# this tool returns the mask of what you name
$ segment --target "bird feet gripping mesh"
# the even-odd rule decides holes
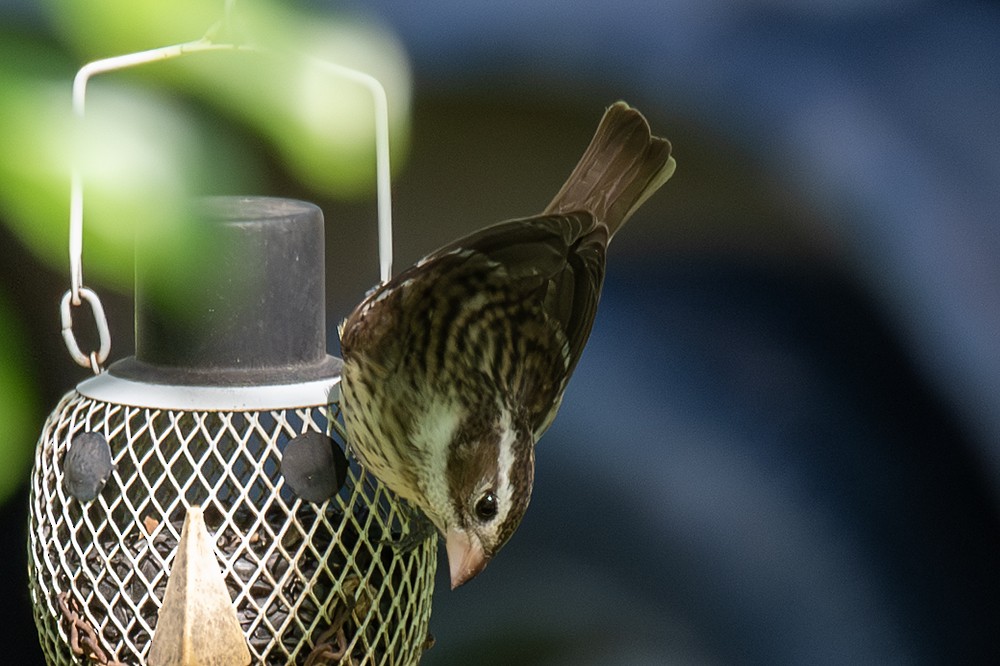
[[[404,524],[409,527],[405,532],[401,533],[398,537],[384,542],[398,552],[405,553],[412,551],[438,532],[429,518],[421,511],[415,508],[405,501],[400,501],[400,510],[407,515]]]

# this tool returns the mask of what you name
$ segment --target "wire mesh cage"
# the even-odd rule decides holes
[[[47,420],[37,449],[30,501],[30,544],[31,591],[43,650],[49,664],[145,663],[187,507],[201,505],[254,664],[407,664],[417,662],[427,643],[436,550],[434,538],[412,539],[409,511],[352,461],[344,470],[344,484],[334,496],[320,503],[305,501],[294,492],[282,472],[282,454],[306,437],[337,437],[330,421],[338,416],[337,402],[287,409],[240,411],[186,411],[138,407],[92,399],[77,390],[68,393]],[[81,442],[107,443],[111,473],[95,500],[83,503],[68,490],[67,454]]]

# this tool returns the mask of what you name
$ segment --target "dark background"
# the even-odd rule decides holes
[[[997,230],[1000,165],[1000,12],[989,2],[772,2],[665,2],[365,3],[365,11],[396,30],[413,60],[415,91],[409,163],[394,181],[397,268],[484,223],[540,211],[574,165],[606,105],[621,97],[638,106],[674,145],[678,172],[614,240],[600,316],[558,419],[539,446],[533,503],[517,535],[479,578],[454,593],[440,579],[426,664],[897,663],[994,663],[1000,660],[1000,514],[1000,235]],[[85,376],[67,356],[58,333],[57,304],[69,278],[35,260],[0,226],[0,287],[31,335],[30,358],[46,406]],[[346,205],[305,192],[276,168],[269,194],[303,197],[320,203],[328,218],[328,305],[332,350],[334,326],[375,279],[373,200]],[[26,490],[0,508],[3,661],[40,664],[27,597],[25,566]],[[118,350],[129,350],[131,307],[127,297],[104,293]]]

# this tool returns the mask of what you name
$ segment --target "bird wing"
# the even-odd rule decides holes
[[[478,231],[438,250],[427,260],[462,249],[472,251],[503,267],[511,281],[526,298],[539,298],[546,315],[559,326],[568,343],[568,374],[572,372],[587,340],[594,320],[604,276],[608,231],[604,225],[598,225],[590,213],[580,211],[511,220]]]

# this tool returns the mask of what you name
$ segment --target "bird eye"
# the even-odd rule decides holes
[[[496,497],[493,492],[487,492],[478,500],[475,506],[475,512],[478,518],[483,521],[488,521],[495,517],[498,510]]]

